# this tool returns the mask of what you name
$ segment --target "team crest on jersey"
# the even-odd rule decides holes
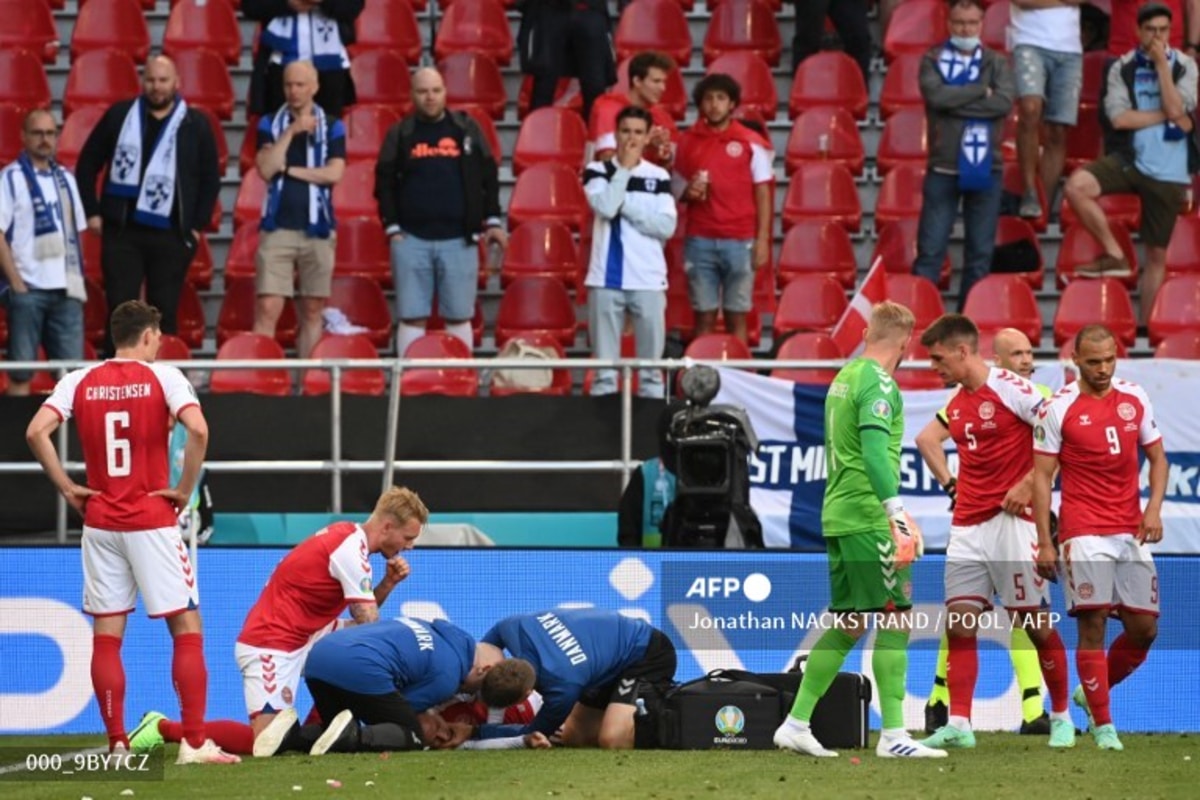
[[[656,191],[657,183],[657,179],[652,178],[644,179],[644,183],[647,193],[653,193]]]
[[[285,686],[281,693],[281,697],[283,701],[289,705],[293,703],[293,693],[290,687]]]
[[[741,157],[744,151],[743,146],[740,142],[733,141],[728,143],[726,147],[726,152],[729,157],[733,158],[737,158]]]
[[[1082,583],[1077,587],[1076,592],[1081,600],[1088,600],[1093,597],[1094,591],[1092,584],[1088,583]]]
[[[985,401],[980,404],[978,411],[979,415],[982,420],[991,420],[995,415],[995,405],[990,401]]]
[[[885,399],[879,399],[874,402],[871,408],[872,415],[882,419],[890,419],[892,412],[891,406]]]
[[[1046,434],[1044,426],[1040,425],[1036,425],[1034,429],[1034,436],[1035,440],[1039,443],[1044,443],[1046,439]]]
[[[1123,402],[1118,405],[1117,412],[1118,416],[1123,420],[1127,422],[1132,421],[1136,416],[1136,411],[1132,404],[1127,402]]]

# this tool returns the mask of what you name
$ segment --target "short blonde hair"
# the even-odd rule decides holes
[[[374,510],[375,515],[387,514],[393,517],[402,524],[407,522],[411,519],[416,519],[422,526],[428,522],[429,511],[418,495],[413,491],[405,487],[393,486],[384,492],[379,499]]]
[[[883,301],[873,307],[870,321],[868,326],[866,338],[867,342],[876,342],[889,339],[897,339],[909,336],[915,327],[915,318],[911,310],[900,304],[889,301]]]

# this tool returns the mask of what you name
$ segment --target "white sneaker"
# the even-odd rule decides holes
[[[237,764],[242,760],[236,755],[227,753],[219,748],[211,739],[207,739],[201,747],[195,749],[185,741],[181,741],[177,760],[174,762],[178,765],[197,764]]]
[[[253,756],[257,758],[275,756],[287,735],[297,723],[298,717],[295,708],[289,707],[278,713],[255,738],[253,745]]]
[[[350,710],[346,709],[335,715],[321,735],[313,745],[309,755],[316,756],[324,755],[328,752],[346,736],[347,740],[353,737],[346,732],[358,724]]]
[[[823,747],[808,727],[799,728],[790,724],[786,721],[776,730],[773,740],[777,748],[821,758],[837,757],[838,753]]]
[[[949,755],[945,750],[928,747],[915,740],[906,734],[892,737],[881,736],[876,748],[876,756],[883,758],[944,758]]]

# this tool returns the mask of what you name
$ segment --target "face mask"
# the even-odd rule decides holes
[[[950,36],[950,42],[953,47],[961,51],[974,51],[980,44],[980,37],[970,37]]]

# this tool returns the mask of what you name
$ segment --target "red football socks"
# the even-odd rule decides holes
[[[1108,652],[1108,683],[1110,688],[1118,684],[1130,675],[1146,660],[1149,648],[1136,645],[1128,638],[1126,634],[1122,632],[1113,642]]]
[[[977,642],[975,637],[959,637],[951,635],[948,639],[948,658],[947,681],[950,697],[950,716],[961,717],[970,720],[973,696],[978,674],[978,659]]]
[[[1106,725],[1111,723],[1107,659],[1103,650],[1089,650],[1079,649],[1076,655],[1076,665],[1092,717],[1096,726]]]
[[[1051,699],[1051,710],[1057,713],[1063,713],[1068,710],[1069,690],[1069,681],[1067,657],[1064,645],[1058,632],[1052,630],[1047,638],[1040,645],[1036,644],[1042,673]]]
[[[182,736],[194,749],[202,746],[206,738],[204,716],[206,705],[207,675],[203,652],[203,638],[201,633],[185,633],[174,636],[174,652],[172,668],[172,676],[181,707]]]
[[[205,735],[226,752],[241,755],[250,755],[253,751],[254,736],[252,728],[247,724],[231,720],[209,720],[204,725]],[[158,730],[166,742],[180,742],[183,737],[183,723],[163,719],[159,721]]]
[[[124,722],[124,703],[126,680],[120,653],[122,642],[121,637],[99,634],[94,636],[91,666],[91,677],[101,716],[107,733],[110,750],[119,744],[129,748]]]

